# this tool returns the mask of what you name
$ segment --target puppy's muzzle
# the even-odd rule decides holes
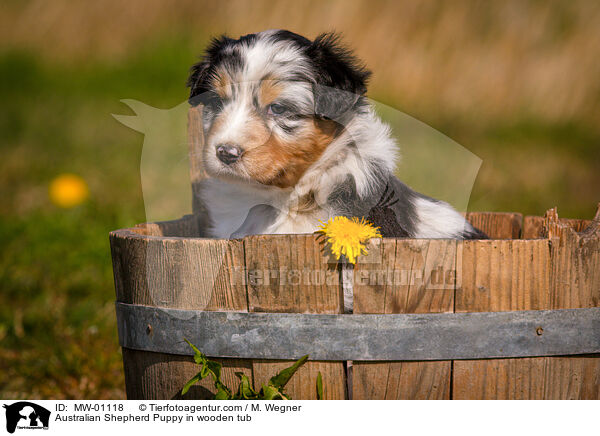
[[[232,164],[239,160],[242,154],[243,150],[238,145],[230,144],[221,144],[217,146],[216,151],[217,158],[222,162],[228,165]]]

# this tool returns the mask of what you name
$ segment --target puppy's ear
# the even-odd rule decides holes
[[[214,68],[216,64],[223,60],[223,50],[227,45],[231,44],[233,40],[224,35],[217,38],[213,38],[210,43],[203,56],[201,61],[193,65],[190,70],[190,74],[185,85],[190,88],[189,102],[193,107],[203,102],[203,94],[211,90],[210,81],[214,72]]]
[[[315,114],[320,117],[343,121],[344,116],[366,93],[368,79],[371,73],[366,69],[362,65],[348,49],[339,44],[339,36],[333,33],[325,33],[318,36],[307,49],[308,58],[313,62],[316,74],[316,83],[313,87],[315,99]]]

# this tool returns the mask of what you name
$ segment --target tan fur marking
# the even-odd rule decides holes
[[[313,191],[309,191],[306,195],[303,196],[298,199],[298,203],[296,208],[298,213],[309,213],[317,209],[317,203],[315,198],[315,194]]]
[[[259,100],[261,105],[265,106],[274,101],[281,93],[283,89],[281,85],[274,81],[269,79],[264,79],[266,80],[261,81],[259,91]]]
[[[271,133],[268,129],[264,122],[258,115],[254,115],[248,122],[245,127],[245,138],[244,149],[248,151],[262,146],[270,139]]]
[[[223,98],[229,97],[231,93],[231,86],[232,82],[229,75],[226,71],[222,70],[216,72],[216,76],[213,79],[211,84],[219,96]]]
[[[292,144],[282,142],[279,138],[272,136],[261,146],[251,149],[243,156],[244,164],[249,174],[256,180],[264,184],[285,188],[293,187],[312,164],[317,161],[326,148],[334,138],[333,130],[330,126],[319,125],[313,122],[309,133]]]

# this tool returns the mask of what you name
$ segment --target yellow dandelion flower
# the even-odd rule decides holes
[[[88,198],[89,192],[86,182],[81,177],[74,174],[62,174],[51,181],[49,188],[49,195],[52,202],[56,205],[63,208],[70,208],[80,204]]]
[[[339,261],[342,254],[347,258],[350,263],[355,264],[358,256],[362,254],[368,254],[365,245],[368,240],[376,237],[381,238],[378,228],[373,227],[366,219],[354,217],[350,218],[342,216],[339,216],[329,219],[327,223],[321,222],[320,230],[318,232],[323,234],[327,237],[327,241],[331,246],[331,250]]]

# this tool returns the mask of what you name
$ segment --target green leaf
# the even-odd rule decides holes
[[[240,399],[257,399],[258,395],[254,390],[251,385],[249,378],[243,373],[239,372],[234,373],[240,378],[240,384],[238,390],[239,395]]]
[[[188,340],[185,337],[184,339],[193,350],[195,352],[194,359],[195,363],[200,364],[205,364],[207,360],[206,356],[193,344]]]
[[[259,397],[259,399],[264,400],[279,400],[283,399],[283,394],[276,388],[274,386],[268,385],[263,384],[262,387]]]
[[[319,370],[316,383],[317,395],[317,399],[319,400],[323,400],[323,392],[322,379],[322,375],[320,371]]]
[[[198,373],[187,382],[183,388],[181,394],[184,395],[187,393],[191,386],[192,386],[203,378],[201,375],[201,373]]]
[[[216,400],[227,400],[231,399],[231,394],[227,387],[225,385],[221,384],[220,384],[214,398]]]
[[[200,371],[191,379],[186,384],[182,390],[182,395],[185,395],[191,387],[196,383],[210,375],[214,380],[214,385],[216,389],[216,393],[214,398],[219,400],[236,399],[240,400],[244,399],[249,400],[263,399],[270,400],[290,400],[289,396],[284,393],[283,389],[295,373],[308,359],[308,355],[302,357],[291,366],[283,370],[269,380],[268,384],[264,385],[258,394],[253,388],[250,380],[243,372],[236,372],[236,376],[240,379],[240,383],[236,392],[233,395],[231,390],[221,381],[222,367],[221,363],[208,359],[201,351],[188,340],[184,338],[194,352],[194,361],[201,366]],[[322,399],[322,385],[321,374],[319,373],[317,383],[317,387],[319,399]]]
[[[218,362],[210,360],[206,360],[205,365],[207,368],[213,375],[215,382],[221,382],[221,374],[222,364]]]
[[[305,355],[297,361],[290,367],[283,370],[269,380],[269,384],[277,388],[283,388],[288,382],[294,374],[308,359],[309,355]]]

